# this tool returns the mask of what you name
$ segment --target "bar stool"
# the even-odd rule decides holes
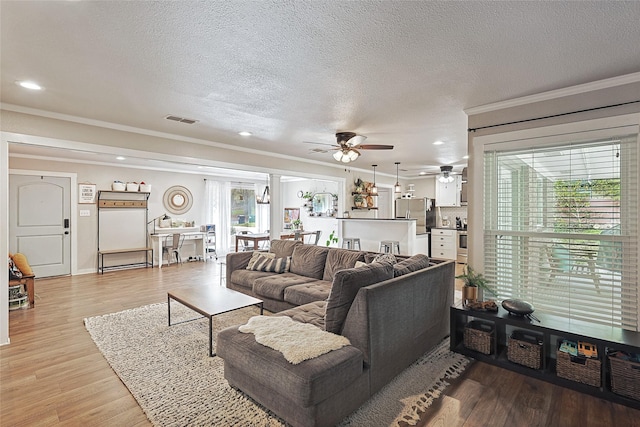
[[[390,253],[394,254],[394,253],[399,255],[400,253],[399,241],[384,240],[380,242],[380,247],[379,252],[382,253]]]
[[[358,250],[361,250],[361,247],[360,238],[343,238],[342,247],[342,248],[353,249],[355,250],[356,243],[358,247]]]

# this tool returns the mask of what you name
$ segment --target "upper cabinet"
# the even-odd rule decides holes
[[[436,206],[445,207],[457,207],[461,206],[461,199],[460,199],[462,183],[462,177],[459,175],[452,175],[454,181],[447,183],[443,183],[436,179]]]

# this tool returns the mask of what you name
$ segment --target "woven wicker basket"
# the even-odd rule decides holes
[[[557,351],[557,357],[556,372],[558,376],[567,379],[596,387],[600,387],[601,383],[601,363],[600,359],[576,357],[564,352]]]
[[[493,353],[494,331],[494,325],[491,323],[474,320],[469,322],[465,327],[463,341],[465,347],[487,355]]]
[[[510,336],[508,344],[507,357],[509,361],[535,369],[540,369],[542,364],[542,337],[527,331],[523,331],[515,330]]]
[[[611,390],[615,393],[635,399],[640,401],[640,363],[635,362],[615,357],[615,352],[607,356],[610,364],[611,376]]]

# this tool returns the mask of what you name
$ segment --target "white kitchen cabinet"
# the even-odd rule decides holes
[[[457,257],[456,248],[457,231],[453,229],[443,229],[437,228],[431,230],[431,256],[434,258],[441,259],[456,260]]]
[[[461,206],[461,202],[460,198],[462,186],[462,180],[460,175],[452,175],[454,181],[447,183],[442,183],[436,179],[436,206],[445,207],[457,207]]]

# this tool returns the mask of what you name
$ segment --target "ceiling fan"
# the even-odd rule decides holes
[[[446,165],[444,166],[440,166],[440,172],[435,172],[431,173],[425,172],[420,172],[419,175],[422,176],[437,176],[438,181],[445,183],[453,182],[455,179],[452,175],[457,175],[461,173],[453,171],[453,166]]]
[[[322,145],[329,145],[335,149],[337,149],[333,156],[335,160],[345,163],[348,163],[356,160],[360,155],[359,150],[389,150],[394,148],[394,145],[371,144],[361,144],[366,140],[367,136],[359,135],[353,132],[336,132],[337,145],[324,144],[311,142],[306,142],[308,143]],[[320,152],[321,150],[316,149],[312,151]]]

